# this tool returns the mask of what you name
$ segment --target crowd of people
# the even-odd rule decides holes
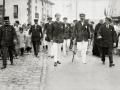
[[[96,25],[94,30],[94,22],[85,19],[85,14],[80,14],[80,20],[73,20],[72,24],[67,22],[68,18],[66,17],[63,18],[63,23],[61,20],[60,22],[61,15],[58,13],[55,15],[56,21],[52,21],[52,17],[48,17],[47,19],[47,23],[41,22],[43,21],[39,22],[42,24],[38,25],[38,19],[34,19],[34,25],[29,24],[25,24],[21,25],[19,21],[15,21],[15,23],[13,26],[8,23],[10,23],[9,18],[10,17],[4,17],[5,24],[4,25],[0,27],[0,54],[1,58],[3,61],[3,67],[0,69],[5,69],[7,65],[7,59],[10,59],[12,65],[14,64],[13,59],[13,57],[19,60],[19,56],[24,56],[24,52],[28,54],[32,52],[32,48],[34,51],[34,55],[38,58],[39,58],[40,46],[41,45],[43,46],[42,50],[46,52],[48,52],[48,57],[54,58],[54,66],[56,66],[61,63],[60,61],[61,51],[63,51],[64,58],[67,54],[67,52],[71,50],[71,51],[75,52],[75,59],[79,59],[78,55],[81,54],[82,58],[82,61],[85,65],[87,62],[86,57],[89,45],[93,45],[93,51],[92,49],[93,55],[99,56],[103,62],[104,66],[105,64],[105,55],[109,56],[110,63],[109,67],[115,66],[115,64],[113,64],[113,57],[112,53],[120,55],[120,43],[119,39],[120,33],[120,28],[118,27],[118,23],[117,21],[113,21],[110,17],[106,17],[104,23],[104,20],[100,20],[100,22]]]

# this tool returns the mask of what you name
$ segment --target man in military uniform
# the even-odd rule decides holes
[[[5,69],[7,64],[7,54],[9,51],[11,65],[13,65],[13,47],[14,43],[18,41],[17,36],[17,35],[13,26],[9,25],[9,17],[5,16],[7,17],[4,17],[5,25],[1,26],[0,31],[0,41],[2,50],[2,54],[3,66],[1,69]]]
[[[76,34],[77,48],[80,53],[81,51],[82,61],[85,65],[87,63],[86,60],[86,54],[88,45],[88,41],[90,41],[90,33],[88,21],[85,20],[85,14],[81,13],[83,14],[80,14],[80,18],[81,20],[77,22],[75,26]],[[76,59],[78,59],[77,57]]]
[[[62,63],[58,60],[58,56],[61,56],[61,46],[63,42],[64,32],[65,25],[62,21],[61,23],[60,18],[61,16],[58,12],[55,16],[56,20],[53,24],[52,22],[52,38],[54,50],[54,63],[55,61],[54,66],[57,66],[57,64],[61,64]]]
[[[106,17],[105,20],[105,25],[101,26],[99,31],[98,34],[98,38],[101,39],[101,43],[100,44],[102,48],[102,58],[101,58],[103,62],[103,65],[105,65],[105,59],[106,51],[107,51],[109,58],[109,64],[110,62],[109,66],[111,67],[116,65],[114,64],[113,63],[113,54],[112,56],[113,47],[117,46],[116,45],[116,37],[114,31],[115,33],[114,27],[110,25],[110,24],[112,20],[110,17]]]
[[[64,33],[64,37],[63,48],[64,56],[66,56],[66,52],[68,51],[70,47],[70,43],[71,33],[71,26],[68,22],[67,24],[67,17],[64,17],[63,19],[65,26]]]
[[[51,42],[52,36],[52,24],[51,26],[52,22],[52,17],[48,17],[48,19],[47,17],[48,23],[45,24],[44,31],[45,31],[47,36],[46,36],[45,40],[47,41],[48,49],[48,54],[52,59],[53,57],[53,42]]]
[[[40,25],[38,25],[38,19],[34,19],[35,25],[32,25],[29,31],[29,34],[32,34],[31,39],[33,40],[31,40],[33,44],[34,52],[35,56],[39,58],[38,54],[40,42],[40,40],[43,36],[42,29]]]

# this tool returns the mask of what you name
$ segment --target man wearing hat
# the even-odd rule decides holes
[[[113,54],[112,56],[113,47],[116,46],[116,40],[115,35],[114,31],[115,33],[114,27],[110,25],[112,20],[110,17],[106,17],[105,20],[105,25],[101,26],[101,27],[98,33],[98,38],[101,39],[101,44],[100,44],[102,48],[102,58],[101,58],[103,62],[103,65],[105,65],[105,57],[106,51],[107,51],[109,58],[109,66],[111,67],[116,65],[114,64],[113,63]]]
[[[0,42],[2,49],[2,53],[3,67],[0,69],[5,69],[7,64],[7,54],[9,51],[11,65],[13,65],[13,46],[15,42],[16,44],[17,40],[18,42],[17,35],[13,26],[9,25],[9,18],[7,15],[5,18],[4,16],[4,21],[5,23],[2,27],[1,25],[0,32]]]
[[[48,54],[52,59],[53,57],[53,42],[51,42],[52,38],[52,25],[50,24],[54,23],[52,21],[52,17],[48,17],[48,19],[47,17],[48,23],[45,24],[44,31],[46,32],[46,36],[45,40],[47,41],[48,49]]]
[[[64,56],[66,56],[66,52],[68,51],[70,47],[70,43],[71,33],[71,26],[68,22],[67,24],[67,17],[64,17],[63,20],[65,25],[64,32],[64,37],[63,48]]]
[[[62,16],[59,13],[55,14],[56,21],[52,23],[52,41],[53,41],[53,47],[54,47],[54,66],[57,66],[57,64],[61,64],[61,62],[59,61],[60,60],[60,56],[61,56],[61,46],[63,42],[63,37],[64,37],[64,28],[65,28],[65,24],[63,22],[60,21],[60,17]],[[59,57],[58,56],[59,56]],[[59,59],[59,60],[58,59]]]
[[[31,26],[30,31],[29,29],[29,34],[32,34],[31,39],[33,40],[31,40],[33,44],[34,52],[35,56],[39,58],[38,54],[40,42],[40,40],[43,36],[42,29],[40,25],[38,25],[38,19],[34,19],[34,22],[35,24]]]
[[[75,26],[76,34],[77,48],[78,50],[76,54],[76,59],[78,59],[77,54],[80,53],[81,53],[82,59],[82,61],[85,65],[87,63],[86,60],[86,55],[88,44],[89,39],[90,41],[90,34],[89,25],[87,20],[85,20],[85,14],[81,13],[83,14],[80,14],[80,21],[77,22]]]

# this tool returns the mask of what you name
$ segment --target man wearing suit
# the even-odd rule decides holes
[[[35,25],[32,25],[29,31],[29,34],[32,34],[31,39],[33,40],[31,40],[33,44],[34,52],[35,56],[39,58],[38,54],[40,42],[40,40],[43,36],[42,31],[42,29],[40,25],[38,25],[38,19],[34,19]]]
[[[88,41],[90,41],[90,34],[89,25],[87,21],[85,19],[85,14],[81,13],[83,14],[80,14],[80,18],[81,20],[77,22],[75,26],[76,34],[77,47],[78,51],[78,52],[76,53],[81,52],[82,60],[83,63],[86,64],[86,54],[88,45]]]
[[[102,39],[101,40],[101,44],[100,44],[102,48],[102,58],[101,58],[103,62],[103,65],[105,65],[105,57],[106,51],[107,51],[109,58],[109,64],[110,62],[109,66],[111,67],[116,65],[114,64],[113,63],[113,54],[112,56],[113,47],[116,46],[116,42],[115,33],[114,27],[110,25],[110,24],[112,20],[110,17],[106,17],[105,20],[105,25],[101,26],[101,27],[98,33],[98,38]]]
[[[9,25],[9,18],[7,15],[5,18],[4,16],[5,25],[1,26],[0,31],[0,42],[2,50],[2,54],[3,66],[1,69],[5,69],[7,64],[7,53],[9,53],[10,57],[10,61],[12,66],[13,64],[13,47],[15,42],[16,44],[17,40],[18,42],[17,35],[13,26]]]
[[[45,40],[47,41],[48,49],[48,53],[51,58],[53,58],[53,42],[51,42],[52,36],[52,17],[48,17],[48,23],[45,24],[44,31],[45,31],[47,36],[46,36]]]
[[[70,43],[71,33],[71,26],[68,22],[67,24],[67,18],[65,16],[63,19],[65,26],[64,33],[64,37],[63,48],[64,56],[66,56],[66,52],[68,51],[70,47]]]
[[[62,56],[61,55],[61,46],[63,42],[64,32],[64,27],[65,27],[64,23],[60,21],[60,18],[61,16],[58,12],[55,16],[56,20],[53,24],[52,22],[52,38],[54,50],[54,66],[57,66],[57,64],[61,64],[62,63],[58,60],[58,56]],[[58,54],[59,54],[60,55],[58,55]]]

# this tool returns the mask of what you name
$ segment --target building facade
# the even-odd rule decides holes
[[[52,5],[53,5],[55,4],[47,0],[5,0],[5,16],[9,16],[10,18],[10,23],[13,25],[16,20],[19,20],[20,22],[20,24],[24,24],[24,23],[28,24],[28,23],[32,24],[34,23],[34,19],[37,18],[38,18],[40,24],[40,21],[46,21],[47,16],[52,16]],[[0,0],[0,8],[1,6],[0,11],[0,16],[2,19],[2,11],[3,13],[2,8],[3,4],[3,0]],[[0,18],[0,22],[2,22],[1,20]]]

